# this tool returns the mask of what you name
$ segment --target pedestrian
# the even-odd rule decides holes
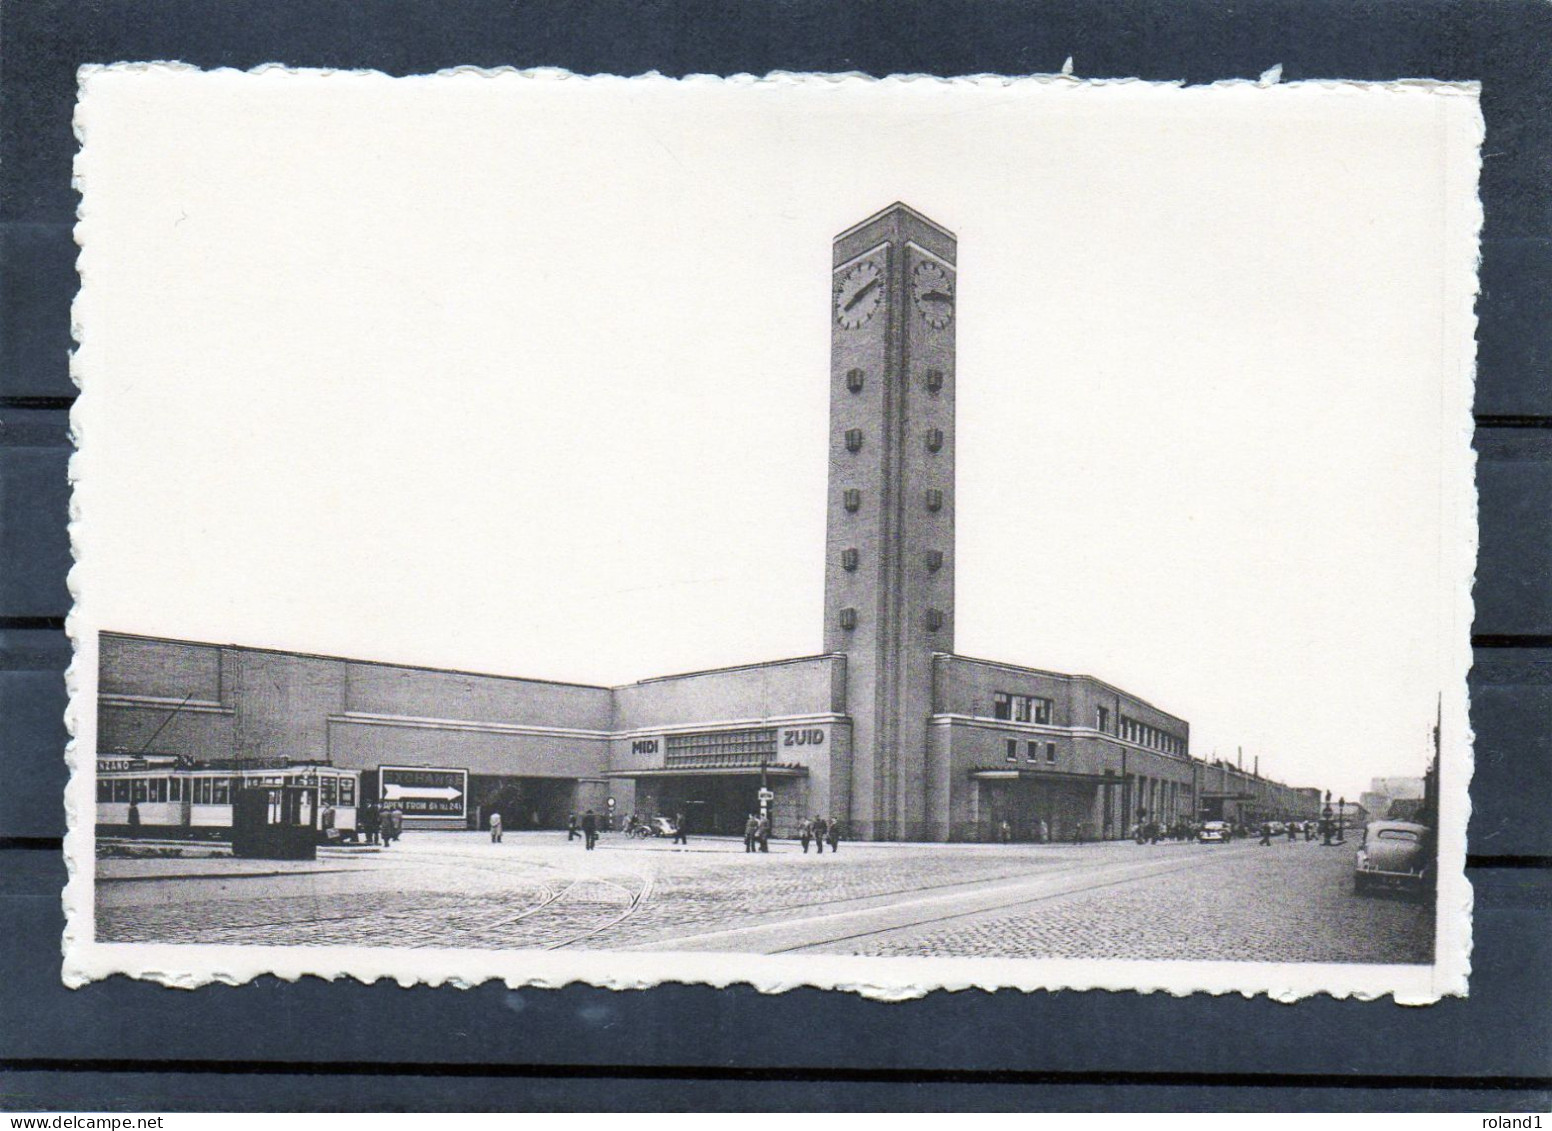
[[[498,844],[502,842],[503,827],[503,823],[501,815],[499,811],[493,811],[490,817],[489,826],[492,843]]]
[[[361,813],[361,831],[365,838],[365,843],[372,845],[377,845],[379,837],[379,811],[375,802],[366,802],[363,807]]]
[[[1003,844],[1007,844],[1011,842],[1012,836],[1010,823],[1005,819],[1000,822],[998,831],[999,841]]]
[[[132,798],[129,804],[127,818],[130,835],[138,837],[141,827],[141,816],[138,798]]]
[[[331,841],[337,836],[336,824],[337,816],[335,808],[332,804],[326,803],[319,814],[319,828],[322,841],[327,842]]]
[[[1050,827],[1048,823],[1045,819],[1041,819],[1038,824],[1038,832],[1039,842],[1043,844],[1050,842]]]
[[[799,838],[804,855],[808,853],[813,834],[813,823],[810,819],[806,819],[800,824],[799,831]]]
[[[688,827],[687,814],[681,811],[675,815],[674,822],[675,831],[671,842],[688,846],[687,833]]]
[[[753,814],[749,814],[747,818],[744,833],[744,842],[746,854],[756,852],[756,841],[759,829],[759,821]]]
[[[598,819],[593,810],[587,809],[582,819],[581,826],[585,844],[585,850],[594,850],[598,837]]]
[[[1298,826],[1296,822],[1290,822],[1287,827],[1287,838],[1290,843],[1296,843],[1298,839]]]
[[[811,827],[817,854],[822,855],[824,851],[824,847],[828,828],[826,821],[822,816],[815,816],[811,822]]]
[[[827,840],[831,850],[832,854],[838,851],[838,845],[840,838],[840,830],[838,820],[832,816],[828,819],[827,826]]]
[[[1308,819],[1303,822],[1304,838],[1306,843],[1312,842],[1314,833],[1314,823]]]
[[[380,834],[382,846],[386,847],[391,845],[394,840],[399,838],[402,827],[402,817],[397,807],[390,803],[384,806],[380,815]]]
[[[768,815],[762,814],[758,822],[757,833],[758,851],[762,853],[769,853],[769,841],[771,830],[771,823]]]
[[[580,834],[577,815],[575,813],[571,813],[568,818],[568,824],[567,828],[568,834],[567,838],[568,842],[578,838]]]
[[[1269,821],[1263,821],[1260,826],[1261,836],[1259,844],[1263,846],[1269,846],[1271,843],[1271,826]]]

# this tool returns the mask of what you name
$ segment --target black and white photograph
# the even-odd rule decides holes
[[[894,999],[968,986],[1377,997],[1418,1004],[1468,992],[1472,894],[1463,874],[1471,746],[1466,685],[1477,525],[1471,442],[1481,117],[1473,84],[1243,82],[1204,86],[1046,78],[616,77],[469,70],[398,79],[370,73],[116,65],[80,74],[72,487],[70,880],[64,979],[76,985],[118,973],[186,986],[273,974],[446,983],[817,986]]]

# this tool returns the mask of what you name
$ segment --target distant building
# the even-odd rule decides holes
[[[686,814],[697,832],[737,832],[766,783],[777,832],[791,832],[806,815],[838,816],[849,838],[951,840],[1102,838],[1124,837],[1137,822],[1315,816],[1320,795],[1191,758],[1188,722],[1100,679],[960,656],[954,652],[956,239],[951,232],[898,203],[835,237],[832,274],[829,472],[823,654],[603,687],[106,633],[101,636],[99,748],[104,757],[147,751],[199,760],[290,758],[371,771],[383,766],[466,768],[471,808],[501,812],[506,827],[556,826],[577,811]]]

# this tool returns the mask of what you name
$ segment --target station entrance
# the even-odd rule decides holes
[[[577,779],[484,775],[471,774],[469,780],[469,815],[474,827],[487,828],[491,813],[500,812],[503,826],[508,830],[563,829],[576,804]]]
[[[671,818],[682,812],[687,818],[690,834],[742,836],[749,815],[759,815],[760,772],[739,769],[670,774],[639,775],[635,777],[635,812],[643,821],[659,815]],[[806,794],[804,778],[788,773],[768,772],[766,781],[774,796],[768,808],[776,835],[786,835],[801,822]]]
[[[1096,803],[1103,781],[1097,777],[1074,775],[1063,776],[1010,771],[978,775],[980,839],[993,842],[1003,839],[1026,842],[1072,842],[1093,840],[1104,835],[1103,829],[1096,827]]]

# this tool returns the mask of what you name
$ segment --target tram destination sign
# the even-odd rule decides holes
[[[467,812],[468,770],[413,767],[380,766],[379,771],[379,802],[395,804],[407,819],[464,820]]]

